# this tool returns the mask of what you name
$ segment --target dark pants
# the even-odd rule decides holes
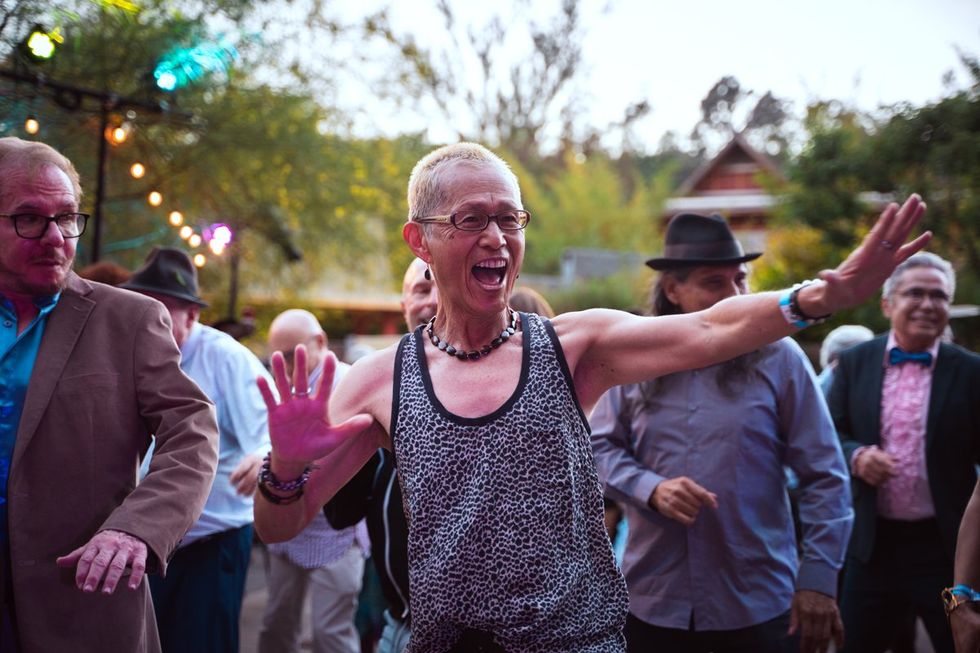
[[[472,629],[466,629],[449,653],[503,653],[504,649],[497,644],[491,634],[486,632]]]
[[[237,653],[239,646],[239,621],[252,540],[252,526],[248,525],[237,529],[229,530],[196,542],[178,550],[168,565],[166,577],[150,576],[150,585],[163,653]]]
[[[0,578],[2,578],[2,586],[0,590],[4,593],[0,600],[1,607],[0,612],[0,653],[19,653],[21,649],[19,644],[19,640],[13,595],[12,577],[9,553],[9,542],[4,539],[0,545]]]
[[[687,653],[786,653],[798,649],[797,638],[788,636],[789,611],[769,621],[740,629],[717,631],[701,631],[665,628],[649,624],[629,614],[624,631],[628,653],[664,653],[668,652]]]
[[[953,653],[953,642],[940,597],[941,590],[951,584],[953,567],[952,562],[945,553],[938,525],[934,519],[912,522],[895,521],[878,518],[876,525],[875,546],[870,560],[866,564],[852,558],[847,561],[841,600],[841,610],[845,631],[845,646],[841,653],[881,653],[890,647],[896,628],[896,618],[913,613],[922,619],[936,653]]]

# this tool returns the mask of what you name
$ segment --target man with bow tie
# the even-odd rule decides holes
[[[842,594],[842,608],[847,652],[875,653],[886,649],[896,614],[912,608],[924,623],[937,653],[953,652],[953,644],[940,597],[943,589],[952,586],[954,551],[959,523],[978,477],[976,465],[980,459],[980,356],[959,347],[941,342],[955,286],[955,274],[949,261],[922,251],[899,265],[884,285],[881,306],[891,323],[890,332],[842,353],[828,401],[851,470],[856,520],[849,548]]]

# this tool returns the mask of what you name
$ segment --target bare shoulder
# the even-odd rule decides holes
[[[600,308],[595,308],[561,314],[553,318],[552,322],[567,359],[572,367],[572,359],[577,360],[588,353],[589,349],[612,331],[620,327],[642,319],[635,315],[619,310]]]
[[[593,334],[598,330],[604,329],[620,320],[630,317],[629,313],[611,309],[596,308],[564,313],[551,319],[557,336],[565,349],[576,344],[580,341],[587,342],[593,338]]]
[[[390,418],[395,359],[399,345],[395,344],[384,349],[368,355],[355,362],[340,382],[333,394],[330,403],[332,418],[343,419],[359,413],[371,414],[387,433]]]

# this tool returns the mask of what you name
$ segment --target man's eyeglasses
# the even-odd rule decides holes
[[[951,300],[950,296],[943,291],[939,290],[934,290],[928,291],[922,288],[910,288],[899,293],[900,296],[914,303],[921,303],[928,297],[932,302],[940,304],[946,304]]]
[[[490,215],[483,213],[467,211],[454,213],[450,215],[440,215],[420,217],[414,220],[419,223],[434,222],[449,223],[459,230],[476,232],[484,230],[488,225],[490,220],[495,220],[502,231],[518,231],[524,229],[530,220],[531,214],[524,210],[513,210]]]
[[[20,213],[16,214],[0,214],[0,216],[12,220],[16,234],[20,237],[26,239],[41,239],[47,231],[48,226],[51,222],[55,223],[63,237],[67,239],[80,237],[84,232],[90,214],[80,213],[63,213],[50,217],[42,215],[29,213]]]

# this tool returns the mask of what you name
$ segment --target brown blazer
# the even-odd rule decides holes
[[[75,588],[74,569],[57,568],[54,560],[84,544],[99,530],[114,529],[140,537],[148,546],[148,572],[162,573],[180,538],[199,516],[213,482],[218,440],[213,404],[179,368],[180,353],[174,342],[168,314],[159,302],[132,292],[82,280],[72,273],[56,307],[49,315],[27,392],[13,454],[8,485],[11,581],[18,630],[24,653],[79,651],[153,652],[161,650],[147,582],[131,592],[122,580],[113,595],[87,594]],[[149,473],[137,487],[137,471],[153,435],[158,439]]]

